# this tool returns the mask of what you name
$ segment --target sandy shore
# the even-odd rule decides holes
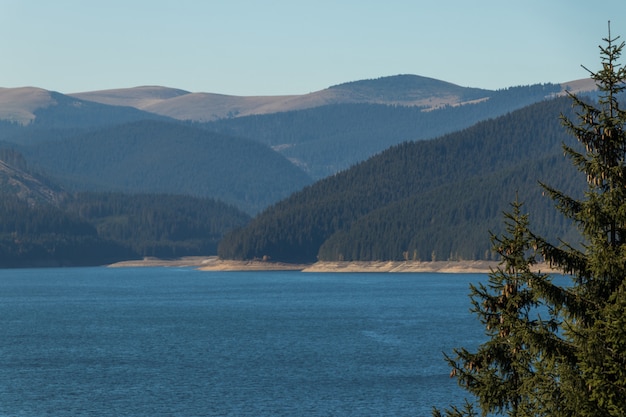
[[[400,273],[436,272],[443,273],[488,273],[498,266],[498,262],[490,261],[442,261],[428,262],[410,261],[406,262],[400,261],[344,262],[319,262],[311,264],[296,264],[254,261],[242,261],[222,260],[216,257],[187,257],[171,259],[145,258],[141,260],[122,261],[108,266],[111,267],[193,267],[203,271],[300,271],[304,272],[333,273],[341,272],[350,273],[365,273],[369,272]],[[534,267],[534,271],[554,272],[545,264]]]
[[[118,262],[107,266],[110,267],[195,267],[201,270],[210,271],[253,271],[292,270],[301,271],[310,265],[278,263],[257,261],[238,261],[222,260],[215,256],[206,257],[198,256],[196,257],[184,257],[173,259],[164,259],[148,257],[138,260],[133,260]]]
[[[498,266],[496,262],[479,261],[419,262],[411,261],[407,262],[391,261],[369,262],[319,262],[312,264],[296,264],[256,261],[242,261],[222,260],[216,257],[182,257],[184,258],[172,259],[146,258],[139,260],[124,261],[109,265],[109,267],[194,267],[204,271],[275,271],[284,270],[308,272],[408,272],[484,273],[490,272],[490,268]]]
[[[303,272],[378,272],[401,273],[429,272],[452,273],[487,273],[493,268],[497,267],[498,262],[478,261],[439,261],[429,262],[407,261],[376,261],[371,262],[318,262],[304,269]]]
[[[108,267],[202,267],[203,265],[207,265],[217,260],[217,257],[189,256],[191,257],[184,257],[173,259],[164,259],[148,257],[138,260],[133,260],[123,261],[108,265]]]

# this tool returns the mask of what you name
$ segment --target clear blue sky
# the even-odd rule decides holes
[[[626,0],[383,0],[170,0],[0,0],[0,87],[34,86],[66,93],[148,85],[159,85],[199,92],[209,92],[238,95],[272,95],[309,93],[343,82],[400,74],[424,75],[464,86],[494,89],[537,83],[570,81],[588,76],[580,64],[596,70],[599,62],[598,46],[607,34],[607,21],[611,20],[612,33],[626,39]]]

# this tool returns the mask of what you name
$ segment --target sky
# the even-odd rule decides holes
[[[607,36],[609,19],[612,34],[626,41],[626,0],[383,0],[144,0],[0,0],[0,87],[32,86],[65,93],[154,85],[178,88],[193,92],[207,92],[243,96],[305,94],[346,82],[402,74],[412,74],[434,78],[467,87],[494,89],[548,82],[558,83],[588,77],[581,65],[595,71],[600,63],[599,46]]]

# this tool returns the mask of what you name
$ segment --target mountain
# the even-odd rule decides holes
[[[30,173],[22,156],[13,150],[2,150],[0,154],[0,251],[0,267],[66,266],[101,265],[123,260],[148,256],[172,257],[216,254],[217,244],[225,233],[248,222],[250,217],[234,207],[215,200],[167,194],[69,193],[46,178]]]
[[[430,102],[432,107],[426,107],[370,103],[351,103],[331,104],[304,110],[224,119],[202,124],[207,129],[225,134],[250,138],[267,144],[303,169],[313,178],[320,179],[345,169],[367,158],[392,146],[406,141],[430,139],[468,127],[482,120],[499,116],[561,93],[563,87],[553,84],[514,87],[493,92],[462,88],[446,83],[411,77],[389,77],[384,79],[351,83],[331,88],[349,92],[354,97],[377,97],[388,102]],[[440,106],[451,97],[465,105]],[[420,88],[414,87],[417,81]]]
[[[269,258],[276,261],[297,262],[311,262],[320,260],[488,259],[491,255],[487,230],[498,231],[502,223],[502,212],[509,208],[508,203],[518,198],[525,203],[540,232],[553,238],[571,233],[571,228],[554,218],[550,201],[542,195],[537,183],[541,180],[572,193],[579,192],[576,172],[562,154],[561,143],[570,139],[560,124],[559,115],[572,113],[570,99],[560,98],[541,102],[430,141],[405,142],[333,176],[323,179],[267,209],[244,228],[226,235],[217,250],[221,257],[229,259]]]
[[[375,80],[365,80],[346,83],[308,94],[279,96],[233,96],[209,93],[192,93],[180,90],[146,86],[127,89],[121,89],[76,93],[70,96],[82,99],[110,105],[132,106],[139,109],[182,120],[206,121],[259,114],[265,114],[313,108],[331,104],[364,103],[426,107],[430,108],[445,105],[456,105],[473,100],[478,100],[489,96],[487,90],[460,87],[453,84],[425,77],[410,75],[400,75],[392,77],[385,77]]]
[[[155,86],[149,86],[76,93],[70,95],[76,98],[111,105],[128,106],[176,119],[206,122],[220,119],[307,109],[329,105],[362,103],[398,106],[413,106],[430,109],[446,106],[454,106],[488,99],[493,91],[475,88],[468,88],[430,78],[413,75],[399,75],[375,79],[349,82],[330,87],[326,89],[301,95],[267,96],[236,96],[202,92],[194,93],[182,90]],[[594,86],[590,80],[579,80],[561,85],[561,89],[568,87],[576,92],[592,90]]]
[[[20,126],[30,126],[42,129],[90,128],[141,120],[150,119],[165,120],[165,117],[139,110],[133,107],[109,106],[68,96],[60,93],[32,87],[22,88],[0,88],[0,120]]]
[[[403,75],[345,83],[306,95],[271,97],[237,97],[159,87],[147,87],[68,95],[33,87],[0,90],[0,266],[99,264],[142,255],[174,256],[214,251],[217,240],[231,230],[218,249],[224,257],[246,258],[268,256],[274,260],[305,261],[317,259],[480,258],[489,256],[488,244],[479,246],[486,227],[499,227],[500,215],[515,188],[533,210],[545,211],[545,200],[530,191],[539,173],[567,186],[575,176],[559,158],[554,113],[570,110],[563,100],[544,100],[561,94],[565,86],[552,84],[518,87],[495,91],[466,88],[424,77]],[[553,236],[568,230],[567,226],[545,216],[539,218]],[[589,87],[587,80],[567,83],[567,88],[579,91]],[[511,113],[514,109],[540,101],[529,108]],[[262,213],[249,223],[248,214]],[[312,186],[312,178],[324,178]]]
[[[494,91],[463,87],[429,78],[409,74],[343,83],[311,94],[274,97],[238,97],[204,93],[190,93],[184,90],[161,87],[143,87],[66,95],[30,87],[0,90],[0,135],[1,147],[18,149],[32,166],[72,191],[85,190],[182,193],[219,199],[254,214],[317,179],[333,175],[390,147],[405,141],[431,139],[561,93],[564,86],[551,84],[517,87]],[[587,81],[567,83],[577,91],[586,87]],[[211,122],[198,122],[216,117],[227,117]],[[181,122],[172,118],[197,120],[193,122]]]
[[[0,88],[0,119],[16,123],[22,125],[28,124],[34,120],[35,116],[34,112],[38,109],[45,108],[54,105],[55,103],[51,92],[39,88],[29,87],[21,88]]]
[[[5,195],[12,195],[32,206],[43,204],[57,205],[66,198],[66,193],[59,187],[44,178],[39,177],[27,172],[27,165],[22,155],[10,149],[0,150],[0,194]]]
[[[90,131],[55,140],[50,140],[15,146],[34,169],[44,173],[70,191],[117,191],[129,193],[170,193],[214,198],[236,206],[250,213],[255,213],[309,184],[311,180],[305,173],[268,147],[255,141],[223,135],[177,122],[145,120]]]
[[[205,129],[226,135],[246,138],[266,144],[304,171],[313,179],[320,179],[349,167],[389,147],[406,140],[429,139],[466,127],[483,119],[497,116],[561,92],[563,86],[551,84],[510,88],[498,91],[461,87],[451,83],[413,75],[399,75],[344,83],[313,93],[294,96],[240,97],[206,93],[192,93],[182,90],[155,86],[81,93],[66,96],[37,90],[38,102],[21,90],[12,92],[15,97],[20,92],[26,111],[38,106],[32,113],[32,129],[17,131],[4,127],[9,134],[0,132],[0,139],[15,142],[28,143],[68,137],[67,130],[116,124],[134,120],[161,117],[193,120]]]
[[[0,267],[97,265],[125,259],[132,255],[130,251],[119,245],[99,237],[94,227],[86,221],[63,211],[58,206],[68,195],[46,179],[35,176],[25,170],[24,162],[20,155],[11,150],[0,152],[0,220]],[[10,162],[17,162],[15,167]]]
[[[162,194],[138,194],[81,192],[73,194],[64,200],[61,207],[64,211],[92,224],[95,228],[99,237],[129,249],[137,257],[154,257],[169,258],[185,256],[199,256],[216,255],[217,245],[225,233],[246,224],[250,220],[249,216],[233,207],[215,200],[182,195]]]

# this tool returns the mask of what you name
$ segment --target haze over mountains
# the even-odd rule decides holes
[[[467,88],[424,77],[403,75],[341,84],[315,93],[286,97],[232,97],[201,93],[194,94],[162,87],[146,87],[69,95],[34,88],[0,89],[0,139],[25,155],[30,167],[49,176],[61,185],[73,190],[111,190],[129,192],[185,193],[222,200],[253,214],[308,184],[347,168],[391,146],[406,141],[433,138],[561,93],[565,86],[552,84],[514,87],[497,91]],[[589,84],[579,81],[566,84],[577,90]],[[169,138],[183,141],[174,152]],[[217,114],[230,114],[228,118],[207,122]],[[170,125],[160,135],[157,122]],[[267,113],[270,108],[281,112],[243,116],[252,113]],[[90,141],[98,145],[87,146]]]
[[[0,175],[5,185],[2,190],[35,207],[56,207],[54,216],[76,209],[71,215],[93,225],[94,229],[85,230],[81,223],[71,223],[83,234],[73,239],[77,242],[88,241],[94,248],[113,239],[109,258],[154,253],[196,253],[203,248],[215,248],[222,234],[248,220],[242,212],[253,216],[271,209],[273,205],[302,190],[317,189],[316,181],[353,171],[374,155],[406,142],[423,141],[466,129],[480,121],[496,118],[526,106],[562,95],[565,89],[576,92],[593,90],[590,79],[564,83],[512,87],[496,91],[462,87],[433,79],[408,74],[346,83],[304,95],[267,97],[239,97],[208,93],[194,93],[167,87],[143,87],[79,93],[68,95],[32,87],[0,90]],[[210,211],[215,218],[230,219],[222,226],[212,228],[210,241],[199,242],[196,234],[177,235],[174,230],[189,230],[198,223],[195,215],[185,215],[187,225],[167,226],[178,200],[111,196],[112,191],[126,196],[152,194],[211,199]],[[129,230],[121,231],[119,220],[132,213],[118,212],[120,204],[136,207],[133,213],[144,212],[156,201],[168,202],[158,212],[161,241],[148,245],[138,242],[137,232],[148,223],[124,220]],[[350,190],[364,190],[352,203],[366,207],[372,190],[355,183],[343,191],[346,196]],[[309,200],[298,215],[309,218],[315,207],[323,207],[324,194],[334,195],[327,189],[318,200]],[[82,217],[80,208],[96,202],[110,215]],[[337,247],[337,236],[326,245],[328,257],[346,256],[346,249]],[[407,162],[388,160],[389,164],[409,167],[421,163],[418,157]],[[180,200],[180,204],[199,210],[206,202]],[[47,201],[37,183],[57,191]],[[443,166],[460,162],[444,156],[436,163]],[[451,179],[430,173],[431,181],[445,183]],[[342,216],[327,219],[319,215],[319,221],[343,223]],[[75,200],[76,193],[100,192]],[[22,208],[17,203],[12,206],[11,217]],[[272,227],[265,231],[267,236],[280,233]],[[29,193],[25,184],[33,184],[34,189]],[[381,187],[397,187],[382,181]],[[294,228],[312,226],[294,223]]]

